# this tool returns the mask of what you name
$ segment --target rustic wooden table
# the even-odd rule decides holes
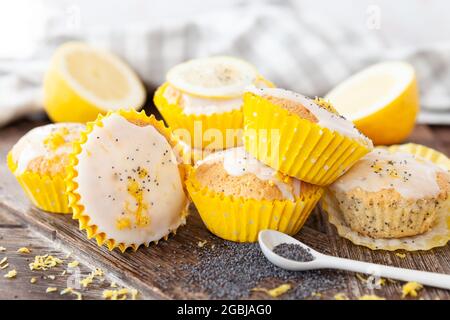
[[[135,288],[140,292],[139,298],[149,299],[156,298],[209,298],[206,293],[187,290],[184,276],[173,267],[178,263],[193,264],[199,259],[196,252],[187,252],[193,243],[207,239],[209,243],[219,243],[221,240],[207,232],[196,212],[189,217],[187,225],[168,241],[132,252],[121,253],[98,247],[93,240],[87,240],[84,233],[78,230],[77,223],[69,215],[47,214],[33,207],[25,197],[16,181],[5,165],[6,154],[17,140],[28,130],[35,126],[45,124],[46,120],[24,120],[10,125],[0,130],[0,246],[7,249],[0,253],[0,260],[7,256],[9,266],[0,272],[0,299],[75,299],[74,295],[60,295],[59,291],[70,285],[74,277],[78,276],[83,280],[96,266],[105,271],[105,277],[95,277],[93,282],[86,288],[80,289],[84,299],[102,299],[102,290],[109,289],[112,282],[116,282],[119,287]],[[446,246],[426,252],[406,253],[406,257],[402,258],[390,252],[374,251],[354,245],[348,241],[339,237],[322,212],[317,208],[297,237],[313,247],[337,256],[390,265],[450,274],[450,246]],[[450,156],[450,127],[437,126],[433,127],[418,125],[409,140],[432,147]],[[340,291],[352,299],[365,294],[374,294],[390,299],[399,299],[401,295],[401,283],[388,283],[380,289],[371,290],[353,274],[348,273],[346,277],[345,289]],[[28,266],[35,255],[51,254],[64,260],[62,265],[46,271],[30,271]],[[418,297],[426,299],[450,299],[450,292],[431,288],[424,288]],[[17,276],[11,280],[2,276],[12,269],[17,269]],[[68,269],[67,263],[74,260],[81,262],[77,268]],[[333,298],[336,291],[322,292],[322,298]],[[28,247],[32,253],[26,254],[16,252],[19,247]],[[252,293],[250,298],[266,298],[265,293]],[[56,287],[58,292],[46,293],[48,287]],[[35,284],[29,283],[32,277],[38,278]],[[66,269],[73,272],[63,273]]]

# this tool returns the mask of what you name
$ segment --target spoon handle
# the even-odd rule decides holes
[[[429,286],[446,289],[450,289],[450,275],[402,268],[388,266],[377,264],[358,261],[330,256],[322,256],[320,260],[321,267],[345,270],[367,274],[371,274],[382,277],[404,281],[414,281]]]

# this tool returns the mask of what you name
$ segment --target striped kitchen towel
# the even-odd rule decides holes
[[[420,117],[421,121],[437,123],[450,123],[450,43],[437,46],[417,47],[413,44],[408,47],[397,47],[385,41],[378,31],[363,27],[356,29],[334,20],[326,13],[303,12],[290,1],[279,3],[272,1],[238,2],[225,10],[208,12],[203,14],[174,20],[133,24],[89,29],[82,32],[63,32],[54,27],[46,34],[47,38],[38,52],[27,64],[36,66],[26,73],[20,68],[13,68],[7,63],[0,60],[0,86],[4,79],[8,79],[9,86],[6,95],[4,87],[0,87],[0,126],[29,108],[39,105],[40,81],[51,52],[61,42],[71,39],[83,40],[115,52],[129,63],[139,74],[149,87],[155,87],[164,81],[165,73],[171,66],[191,58],[222,54],[238,56],[256,65],[263,75],[279,86],[297,91],[310,96],[322,96],[337,84],[352,74],[371,64],[385,60],[407,60],[415,66],[419,79],[423,111]]]

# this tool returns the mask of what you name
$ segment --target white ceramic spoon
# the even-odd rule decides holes
[[[286,234],[272,230],[262,230],[258,236],[258,241],[263,253],[270,262],[281,268],[296,271],[300,271],[325,268],[345,270],[404,281],[414,281],[429,286],[446,289],[450,289],[450,275],[415,270],[393,267],[377,264],[336,257],[323,254],[316,251],[294,238]],[[310,250],[315,259],[308,262],[301,262],[288,259],[282,257],[273,252],[273,248],[282,243],[296,244]]]

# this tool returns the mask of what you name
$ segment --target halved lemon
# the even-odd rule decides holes
[[[413,129],[419,108],[419,100],[416,76],[414,69],[410,64],[403,62],[384,62],[372,66],[354,75],[331,90],[326,97],[334,106],[340,114],[353,121],[357,128],[370,138],[378,145],[382,144],[386,145],[399,143],[406,139]]]
[[[259,81],[266,82],[259,74],[254,66],[242,60],[233,57],[223,56],[216,56],[214,57],[204,58],[191,60],[177,65],[168,71],[167,76],[167,81],[173,86],[182,91],[192,95],[208,98],[231,98],[241,96],[247,86],[255,84]]]
[[[49,68],[44,77],[44,106],[50,118],[55,122],[85,122],[95,120],[99,113],[105,113],[109,110],[125,109],[129,108],[138,109],[142,107],[145,101],[146,94],[145,89],[135,72],[115,55],[80,42],[69,42],[60,46],[52,57]]]

